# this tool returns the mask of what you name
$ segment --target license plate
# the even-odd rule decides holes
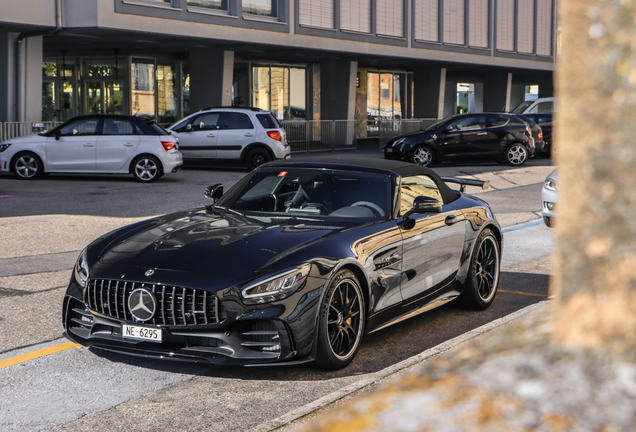
[[[157,328],[137,326],[127,325],[123,324],[122,327],[122,337],[125,339],[130,339],[141,340],[160,343],[162,342],[162,333],[161,329]]]
[[[385,153],[392,153],[392,148],[385,148]]]

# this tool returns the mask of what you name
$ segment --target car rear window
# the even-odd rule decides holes
[[[169,135],[169,133],[153,121],[137,121],[136,123],[137,129],[137,133],[141,135],[151,135],[155,136],[162,135]]]
[[[257,114],[256,116],[259,121],[264,128],[267,129],[275,129],[279,127],[279,126],[275,118],[270,114]]]

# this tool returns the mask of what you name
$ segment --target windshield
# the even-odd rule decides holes
[[[270,167],[254,171],[249,178],[239,184],[220,200],[217,205],[243,213],[247,215],[277,217],[306,217],[324,220],[336,218],[354,218],[363,222],[378,220],[388,216],[391,208],[391,176],[387,174],[342,170],[287,167]]]
[[[430,131],[435,130],[439,128],[448,121],[449,121],[451,117],[447,117],[432,124],[425,128],[424,131]]]
[[[522,114],[528,107],[534,103],[533,99],[529,101],[526,101],[521,103],[516,107],[512,110],[512,113],[518,114]]]

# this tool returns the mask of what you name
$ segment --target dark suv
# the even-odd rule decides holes
[[[396,137],[392,139],[384,146],[384,158],[409,161],[424,166],[449,160],[475,161],[480,160],[500,160],[515,166],[523,165],[534,154],[535,144],[529,124],[515,115],[500,113],[472,113],[451,116],[434,123],[422,131]]]
[[[530,113],[528,114],[523,114],[522,117],[528,118],[538,124],[542,129],[544,145],[542,149],[537,149],[537,154],[546,157],[552,157],[552,133],[553,113]]]

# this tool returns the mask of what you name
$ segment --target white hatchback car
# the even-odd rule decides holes
[[[272,160],[290,158],[291,150],[286,138],[286,132],[271,113],[257,108],[216,107],[204,109],[187,117],[167,129],[180,140],[180,149],[185,159],[204,159],[239,160],[250,169]]]
[[[0,143],[0,171],[11,172],[21,179],[34,179],[46,173],[129,173],[142,182],[152,182],[167,172],[176,172],[183,163],[182,155],[178,150],[178,140],[156,124],[153,120],[142,117],[115,115],[91,115],[74,118],[46,133],[13,138]]]
[[[558,177],[556,169],[551,173],[549,174],[544,183],[541,194],[542,198],[542,214],[545,224],[549,227],[554,227],[554,219],[556,215],[556,207],[558,200],[559,189],[558,188]]]

